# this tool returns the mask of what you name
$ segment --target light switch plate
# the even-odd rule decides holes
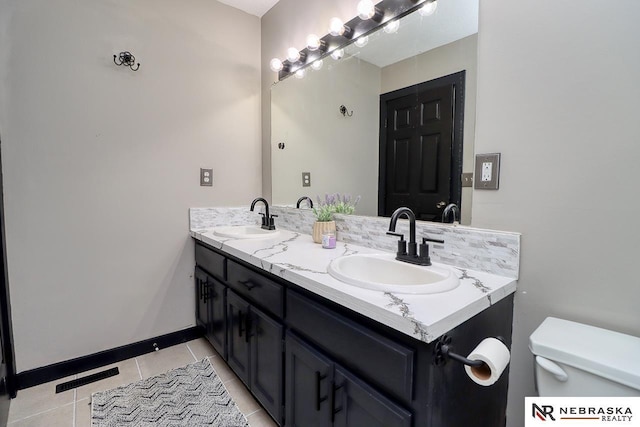
[[[473,173],[469,172],[471,173],[462,173],[462,183],[461,187],[472,187],[473,185]]]
[[[200,186],[213,186],[213,169],[200,168]]]
[[[488,154],[477,154],[475,158],[475,170],[474,187],[475,189],[498,190],[499,186],[500,154],[501,153],[492,153]]]

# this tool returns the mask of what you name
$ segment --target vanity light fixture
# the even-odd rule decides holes
[[[284,69],[282,61],[278,58],[273,58],[270,62],[270,69],[275,72],[278,72]]]
[[[352,34],[352,31],[350,27],[345,25],[341,19],[336,17],[332,17],[330,21],[329,28],[329,34],[335,37],[342,36],[346,38],[350,38]]]
[[[371,0],[361,0],[357,6],[358,16],[363,20],[371,19],[375,14],[375,6]]]
[[[363,47],[368,44],[369,38],[368,36],[360,36],[354,43],[355,45],[359,47]]]
[[[295,73],[295,77],[299,79],[300,79],[304,78],[305,74],[305,69],[303,68],[299,68]]]
[[[398,18],[387,23],[383,28],[384,32],[388,34],[392,34],[397,32],[400,24]]]
[[[318,59],[311,64],[311,67],[312,69],[317,71],[321,69],[323,65],[323,61],[322,59]]]
[[[374,5],[374,3],[370,0],[361,0],[357,6],[358,17],[363,20],[372,19],[377,22],[380,22],[384,16],[384,12],[380,9]]]
[[[291,63],[295,63],[299,60],[301,56],[299,51],[295,48],[291,47],[287,49],[287,58]]]
[[[331,53],[331,57],[335,60],[341,60],[344,55],[344,49],[340,48],[335,50]]]
[[[335,59],[341,59],[344,55],[343,48],[357,41],[358,47],[362,47],[366,42],[366,37],[377,30],[383,28],[388,34],[397,31],[399,24],[398,20],[403,17],[424,7],[426,12],[435,7],[437,0],[361,0],[358,4],[358,14],[347,22],[343,22],[339,17],[331,18],[329,33],[321,37],[310,35],[307,39],[307,46],[299,51],[293,47],[287,51],[286,60],[272,59],[270,63],[270,68],[277,73],[279,81],[293,75],[299,70],[309,66],[320,67],[320,63],[315,63],[330,55]],[[373,5],[373,17],[371,15]]]
[[[306,41],[307,43],[307,47],[309,51],[315,51],[319,49],[322,44],[322,42],[318,36],[314,34],[309,34],[307,37]]]
[[[433,14],[436,10],[437,6],[437,0],[433,0],[431,1],[427,1],[418,11],[421,16],[429,16]]]

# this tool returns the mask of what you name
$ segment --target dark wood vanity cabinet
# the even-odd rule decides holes
[[[196,314],[197,324],[204,329],[206,337],[219,354],[226,358],[226,288],[223,283],[213,277],[200,268],[196,268],[195,277],[197,304]]]
[[[228,346],[228,364],[238,376],[247,386],[270,414],[278,421],[282,419],[282,402],[283,386],[282,381],[283,359],[283,327],[281,323],[273,319],[230,289],[227,296],[227,308],[228,328],[227,332]]]
[[[341,427],[356,426],[379,427],[411,427],[412,419],[411,413],[382,395],[379,391],[372,387],[289,331],[286,338],[286,372],[285,376],[286,404],[286,426],[295,427]]]
[[[505,425],[508,367],[497,382],[490,387],[481,387],[466,377],[463,366],[453,361],[438,366],[434,362],[436,341],[427,344],[343,307],[225,253],[196,241],[196,322],[206,328],[206,336],[277,423],[287,427],[459,427],[471,425],[497,427]],[[500,336],[510,348],[513,304],[512,294],[447,333],[456,352],[465,356],[486,337]]]

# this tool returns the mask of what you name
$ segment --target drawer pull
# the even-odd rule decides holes
[[[258,286],[250,280],[245,280],[247,281],[239,281],[239,283],[243,284],[250,292],[254,287]]]
[[[322,402],[327,400],[329,396],[320,397],[321,389],[321,380],[325,379],[328,375],[323,375],[318,371],[315,372],[316,390],[316,411],[320,411],[320,406]]]

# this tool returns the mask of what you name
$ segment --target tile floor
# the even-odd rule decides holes
[[[216,372],[242,412],[248,420],[250,427],[276,427],[273,421],[222,359],[203,337],[186,343],[170,347],[151,353],[69,377],[19,391],[17,397],[11,401],[8,427],[65,427],[90,427],[90,397],[92,393],[113,388],[153,376],[207,357],[211,362]],[[57,384],[116,366],[119,368],[119,375],[64,392],[56,394],[55,389]]]

